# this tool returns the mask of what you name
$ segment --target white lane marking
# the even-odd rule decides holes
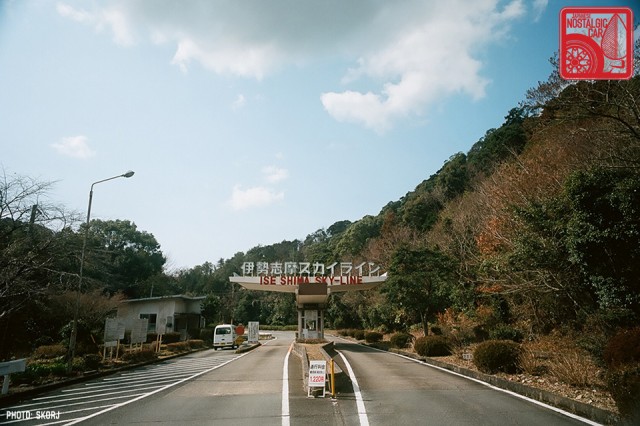
[[[284,360],[283,371],[282,404],[282,426],[289,426],[290,424],[289,394],[289,386],[288,382],[289,378],[288,371],[288,363],[291,352],[293,347],[293,342],[289,348]]]
[[[223,363],[203,371],[170,384],[166,385],[155,390],[144,394],[132,399],[119,404],[114,405],[111,407],[92,414],[88,416],[75,419],[66,425],[71,425],[79,423],[90,418],[96,417],[114,409],[124,406],[142,399],[177,385],[202,375],[219,368],[248,354],[248,351]]]
[[[337,351],[346,365],[349,376],[353,385],[360,423],[361,426],[369,426],[368,418],[360,389],[354,372],[346,358],[340,351]]]

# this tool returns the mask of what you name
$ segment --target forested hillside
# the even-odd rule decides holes
[[[250,292],[230,284],[228,278],[246,261],[315,261],[329,264],[335,261],[373,261],[389,272],[389,280],[379,289],[331,296],[326,328],[364,328],[388,331],[429,328],[427,324],[456,327],[466,324],[484,334],[501,327],[531,338],[558,331],[582,333],[589,350],[602,351],[605,340],[619,328],[640,325],[640,80],[565,83],[555,74],[528,92],[524,101],[507,112],[502,126],[490,130],[465,153],[454,153],[442,167],[399,200],[389,202],[378,214],[352,222],[343,220],[309,234],[303,239],[256,247],[233,257],[179,271],[163,271],[165,259],[155,238],[128,221],[93,221],[90,233],[85,286],[82,290],[81,320],[87,335],[100,336],[101,321],[122,297],[147,297],[182,293],[207,296],[205,312],[209,322],[258,320],[264,324],[284,325],[297,322],[293,295]],[[0,359],[28,350],[35,345],[64,339],[77,293],[78,255],[85,226],[62,208],[37,202],[48,185],[20,176],[5,176],[1,190],[0,253]]]

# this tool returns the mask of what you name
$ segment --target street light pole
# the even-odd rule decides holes
[[[75,304],[74,315],[72,325],[72,329],[69,342],[68,355],[67,372],[70,373],[72,369],[76,346],[79,310],[81,288],[82,288],[84,265],[85,256],[90,224],[90,218],[93,194],[93,188],[96,184],[122,177],[129,178],[134,175],[134,171],[129,171],[123,174],[94,182],[91,185],[90,189],[85,229],[81,253],[79,276],[78,286]]]

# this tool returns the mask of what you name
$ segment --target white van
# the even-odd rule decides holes
[[[217,325],[214,330],[213,345],[214,349],[227,347],[236,348],[237,346],[236,342],[237,336],[235,330],[235,326],[231,324],[223,324],[221,325]]]

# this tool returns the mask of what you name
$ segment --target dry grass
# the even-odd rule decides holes
[[[594,386],[604,386],[600,377],[600,371],[591,358],[584,351],[574,348],[569,348],[560,351],[555,355],[550,367],[549,372],[559,380],[570,385],[575,386],[587,387]]]

